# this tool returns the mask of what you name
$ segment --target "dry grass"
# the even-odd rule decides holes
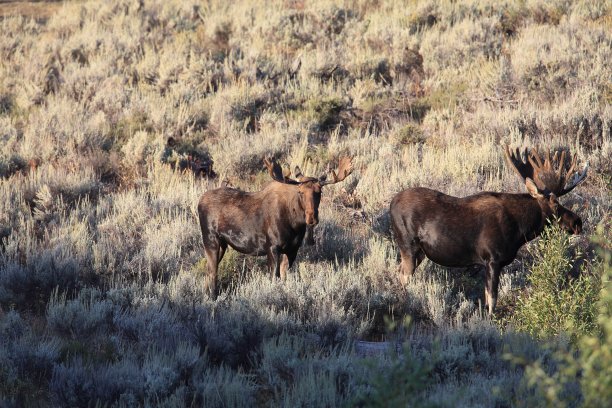
[[[0,3],[0,19],[19,15],[28,18],[32,18],[42,22],[47,20],[51,15],[58,11],[61,6],[62,1],[22,1],[2,0]]]
[[[502,359],[504,347],[517,354],[546,359],[547,352],[537,340],[513,332],[509,325],[518,294],[524,291],[531,260],[525,250],[502,278],[500,302],[503,320],[492,322],[478,312],[483,282],[477,271],[447,270],[426,261],[407,289],[399,288],[396,278],[397,257],[385,216],[393,194],[417,184],[461,196],[485,190],[519,192],[525,189],[503,162],[502,145],[554,147],[567,146],[592,166],[587,181],[562,201],[584,218],[584,234],[572,240],[590,262],[594,256],[589,239],[598,224],[610,225],[612,150],[610,11],[605,2],[485,1],[320,1],[228,2],[131,1],[115,0],[107,2],[0,3],[0,299],[1,340],[7,351],[0,352],[0,405],[147,405],[337,405],[342,402],[359,404],[376,394],[367,383],[384,383],[385,368],[395,364],[383,358],[371,373],[349,345],[358,338],[404,340],[417,365],[400,365],[404,374],[430,360],[435,362],[420,389],[424,400],[440,405],[485,406],[516,404],[529,391],[519,387],[522,371]],[[204,295],[202,249],[195,208],[199,194],[224,182],[248,190],[258,190],[268,179],[261,160],[265,155],[318,176],[330,162],[347,153],[354,157],[356,171],[340,185],[325,187],[314,248],[303,248],[286,284],[268,280],[263,261],[230,252],[222,264],[222,296],[214,303]],[[179,169],[188,156],[211,159],[217,177],[209,180]],[[414,318],[410,330],[397,325],[407,314]],[[30,381],[32,369],[41,375]]]

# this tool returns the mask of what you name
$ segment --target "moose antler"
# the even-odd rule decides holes
[[[267,168],[270,175],[274,180],[283,183],[285,182],[285,178],[281,167],[279,164],[272,160],[267,158],[264,158],[264,163]]]
[[[267,168],[269,173],[273,180],[283,183],[290,184],[298,184],[295,180],[290,179],[288,176],[283,173],[281,166],[272,159],[264,158],[264,163]]]
[[[338,182],[342,181],[351,174],[353,170],[352,159],[349,157],[344,157],[340,159],[337,170],[334,172],[333,170],[331,173],[333,179],[330,182],[323,177],[320,178],[320,182],[321,186],[338,183]]]
[[[521,153],[518,148],[513,152],[507,144],[504,152],[507,163],[525,180],[528,178],[532,179],[541,191],[554,194],[560,196],[567,194],[587,177],[588,164],[586,164],[582,172],[575,171],[578,156],[574,154],[570,165],[564,175],[566,151],[562,150],[560,155],[556,150],[551,160],[550,151],[547,151],[543,162],[536,149],[532,149],[530,153],[525,149],[524,154],[528,160],[523,159]]]
[[[505,146],[504,155],[507,163],[524,181],[527,177],[533,179],[533,169],[530,165],[527,159],[523,159],[523,156],[528,157],[528,151],[526,147],[522,153],[517,147],[515,150],[511,150],[509,146],[507,145]]]
[[[264,162],[271,177],[276,181],[288,184],[300,184],[310,182],[319,182],[321,186],[338,183],[338,182],[342,181],[352,173],[352,159],[348,157],[343,157],[339,162],[338,169],[334,172],[333,170],[331,174],[334,179],[330,181],[326,180],[326,176],[320,177],[319,179],[311,177],[304,176],[299,167],[295,166],[294,175],[298,180],[289,179],[289,174],[284,174],[281,166],[271,159],[264,158]]]

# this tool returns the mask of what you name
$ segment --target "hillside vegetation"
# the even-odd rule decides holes
[[[612,175],[612,7],[607,1],[391,1],[379,0],[247,1],[112,0],[103,2],[64,2],[42,19],[12,13],[0,19],[0,406],[447,406],[451,407],[570,406],[610,406],[612,383],[612,304],[610,282]],[[497,316],[490,320],[483,311],[484,273],[478,269],[446,269],[426,260],[405,289],[397,278],[398,257],[389,229],[387,210],[394,193],[419,185],[461,197],[481,191],[525,192],[525,187],[503,160],[503,145],[569,149],[590,166],[588,179],[560,201],[583,218],[584,233],[570,237],[554,227],[526,247],[502,274]],[[324,188],[314,246],[302,248],[286,282],[270,280],[264,258],[247,257],[230,250],[221,264],[221,296],[213,302],[204,288],[205,263],[196,210],[199,195],[224,183],[253,192],[270,180],[261,160],[271,156],[288,168],[298,165],[306,175],[321,175],[343,155],[354,156],[355,172],[343,183]],[[390,342],[389,351],[365,357],[354,345],[357,340]]]

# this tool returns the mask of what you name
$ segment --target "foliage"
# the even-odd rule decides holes
[[[581,406],[588,407],[608,407],[612,402],[612,292],[610,282],[612,275],[612,255],[608,241],[603,232],[603,225],[600,225],[593,241],[597,245],[600,259],[597,265],[597,273],[601,273],[602,283],[594,300],[593,308],[596,319],[591,330],[585,332],[583,326],[568,326],[567,328],[576,339],[573,347],[563,348],[553,353],[553,364],[539,360],[525,365],[525,384],[536,392],[530,402],[548,406],[563,407]]]
[[[424,396],[433,382],[432,375],[435,365],[439,360],[435,357],[437,353],[435,346],[432,352],[432,359],[420,359],[414,355],[409,345],[405,342],[400,353],[390,347],[387,351],[389,358],[382,361],[376,359],[363,362],[367,368],[366,377],[360,379],[367,385],[361,393],[354,397],[352,403],[360,406],[371,407],[427,407],[436,405],[424,400]],[[394,322],[388,322],[387,329],[392,330],[397,326]],[[410,326],[410,319],[408,316],[404,322],[404,326]],[[371,372],[376,373],[371,376]]]
[[[529,292],[519,297],[513,319],[518,330],[524,330],[539,338],[557,335],[570,329],[573,336],[593,333],[596,321],[596,307],[601,285],[598,264],[580,268],[578,277],[572,277],[572,270],[582,256],[571,244],[573,238],[556,225],[550,225],[543,233],[533,252],[534,262],[527,280],[530,285]]]
[[[504,351],[542,362],[542,370],[553,379],[563,365],[550,356],[568,348],[559,331],[573,332],[572,356],[593,359],[582,364],[580,381],[571,376],[556,393],[560,402],[576,387],[582,387],[582,402],[606,394],[587,378],[604,376],[607,344],[594,307],[599,263],[587,243],[595,224],[608,222],[612,116],[609,77],[612,49],[608,46],[609,4],[589,1],[381,1],[338,2],[333,0],[252,2],[199,1],[1,2],[0,5],[0,406],[316,406],[342,406],[355,400],[420,397],[425,406],[509,406],[537,394],[533,388],[519,386],[525,370],[502,359]],[[511,322],[529,275],[553,291],[540,299],[521,297],[524,327],[542,336],[542,341],[480,314],[483,279],[476,270],[443,269],[425,260],[406,287],[397,284],[397,254],[385,225],[390,198],[401,189],[421,185],[459,196],[484,191],[524,191],[524,187],[504,165],[500,143],[528,146],[568,146],[592,166],[587,181],[562,200],[583,218],[584,235],[543,248],[536,244],[536,262],[523,252],[502,276],[499,301]],[[215,302],[205,294],[203,253],[195,203],[202,193],[223,184],[253,192],[270,180],[261,161],[266,156],[311,175],[325,174],[327,164],[346,154],[354,156],[355,170],[345,184],[325,187],[313,247],[303,247],[285,283],[270,279],[263,258],[241,255],[229,248],[221,265],[222,294]],[[398,340],[406,349],[397,358],[381,353],[367,366],[354,346],[356,340],[391,341],[384,322],[413,315],[415,325]],[[182,170],[194,163],[214,163],[215,180]],[[562,273],[571,270],[580,277],[566,280]],[[585,333],[600,343],[582,342]]]
[[[408,144],[416,144],[421,143],[425,141],[425,137],[422,130],[417,126],[413,124],[407,124],[400,128],[397,132],[396,136],[395,136],[398,143],[403,145]]]

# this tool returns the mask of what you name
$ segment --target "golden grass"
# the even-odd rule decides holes
[[[39,21],[45,21],[52,15],[59,10],[63,2],[64,1],[22,1],[2,0],[0,3],[0,19],[18,15],[27,18],[32,18]]]
[[[338,338],[385,337],[385,315],[400,321],[407,313],[416,319],[415,331],[441,337],[452,362],[468,361],[459,334],[502,342],[501,322],[488,321],[477,309],[483,279],[463,270],[444,270],[426,261],[406,290],[396,283],[397,256],[385,219],[391,197],[406,187],[423,186],[460,196],[486,191],[522,192],[525,188],[503,161],[502,146],[568,147],[592,167],[586,182],[562,200],[584,217],[584,234],[573,241],[586,250],[596,225],[610,223],[612,98],[609,6],[605,2],[434,0],[402,2],[381,0],[339,1],[136,1],[113,0],[106,2],[0,2],[0,284],[0,307],[25,311],[45,320],[44,308],[63,310],[83,291],[84,315],[92,312],[92,287],[122,310],[115,323],[135,331],[159,316],[159,329],[177,330],[176,338],[192,347],[203,323],[211,324],[216,313],[229,318],[230,327],[216,326],[213,335],[240,332],[242,315],[268,326],[266,336],[281,329],[318,334],[338,326]],[[254,192],[269,180],[261,160],[272,155],[286,167],[300,166],[304,174],[317,176],[342,155],[354,156],[355,172],[341,184],[324,188],[316,247],[302,249],[287,283],[268,280],[262,261],[230,252],[222,265],[224,293],[216,303],[204,296],[202,249],[196,210],[198,196],[225,183]],[[502,278],[500,301],[507,318],[529,271],[529,256],[523,253]],[[470,391],[460,405],[496,405],[477,387],[482,378],[467,370],[453,379],[439,379],[437,390],[467,387]],[[494,358],[490,366],[476,365],[495,378],[482,384],[517,390],[519,374],[501,361],[499,344],[481,352]],[[168,157],[211,156],[218,179],[208,180],[172,169]],[[163,355],[168,349],[149,333],[136,341],[116,327],[117,351],[127,361],[155,343]],[[70,349],[79,348],[58,335],[57,342]],[[243,378],[229,367],[225,379]],[[165,322],[170,308],[180,322]],[[444,393],[433,390],[428,399],[438,401]],[[216,361],[230,364],[233,350]],[[62,326],[59,313],[49,325]],[[518,398],[509,391],[500,400]],[[529,338],[525,347],[539,349]],[[49,362],[59,371],[60,360]],[[177,146],[166,146],[170,136]]]

